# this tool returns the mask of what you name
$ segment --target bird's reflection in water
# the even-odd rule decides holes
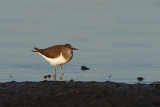
[[[53,81],[58,81],[56,79],[56,75],[54,73],[53,77]],[[63,74],[61,74],[60,79],[61,82],[63,79]]]
[[[59,80],[56,79],[56,75],[54,73],[53,77],[53,81],[62,81],[63,79],[63,75],[62,73]],[[45,74],[44,79],[51,79],[52,76],[49,74],[50,75],[46,75]]]

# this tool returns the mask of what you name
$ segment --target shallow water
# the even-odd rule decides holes
[[[160,81],[159,74],[160,76],[160,29],[160,16],[159,12],[160,8],[160,1],[156,0],[136,0],[132,1],[122,0],[121,1],[115,0],[85,0],[77,1],[73,0],[65,1],[66,0],[56,1],[31,0],[23,1],[19,0],[9,1],[1,1],[0,10],[1,15],[0,20],[0,69],[0,82],[15,81],[39,81],[46,80],[43,76],[49,74],[53,75],[52,66],[39,55],[30,51],[34,48],[32,47],[44,48],[58,44],[70,43],[74,47],[78,48],[80,50],[74,52],[73,60],[63,66],[64,73],[62,80],[67,81],[71,80],[82,81],[106,81],[108,80],[116,82],[134,83],[137,82],[137,77],[144,77],[144,83],[150,83],[156,81]],[[56,80],[60,80],[61,74],[58,65],[57,67],[57,73]],[[84,65],[91,69],[87,71],[81,71],[81,66]],[[53,80],[52,76],[51,78],[47,80]]]

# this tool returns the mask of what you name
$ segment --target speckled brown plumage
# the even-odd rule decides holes
[[[43,55],[44,55],[49,58],[56,58],[61,55],[60,54],[62,51],[63,53],[63,48],[70,48],[71,50],[72,46],[70,44],[67,44],[63,45],[57,45],[49,47],[45,49],[41,49],[35,48],[35,50],[31,52],[38,52],[42,54]]]

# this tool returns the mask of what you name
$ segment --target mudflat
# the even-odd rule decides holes
[[[92,82],[70,81],[69,82],[63,81],[52,81],[30,82],[19,82],[11,81],[13,82],[0,83],[0,107],[49,107],[47,106],[54,107],[159,107],[160,105],[160,83],[144,84],[134,84],[116,83],[108,81],[104,82],[96,82],[92,81]]]

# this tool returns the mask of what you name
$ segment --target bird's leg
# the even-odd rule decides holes
[[[54,66],[53,71],[54,71],[54,75],[56,75],[56,66]]]
[[[60,79],[61,82],[63,78],[63,74],[62,72]]]
[[[56,80],[56,74],[54,74],[53,79],[55,82]]]
[[[60,65],[60,69],[62,74],[63,74],[62,65]]]

